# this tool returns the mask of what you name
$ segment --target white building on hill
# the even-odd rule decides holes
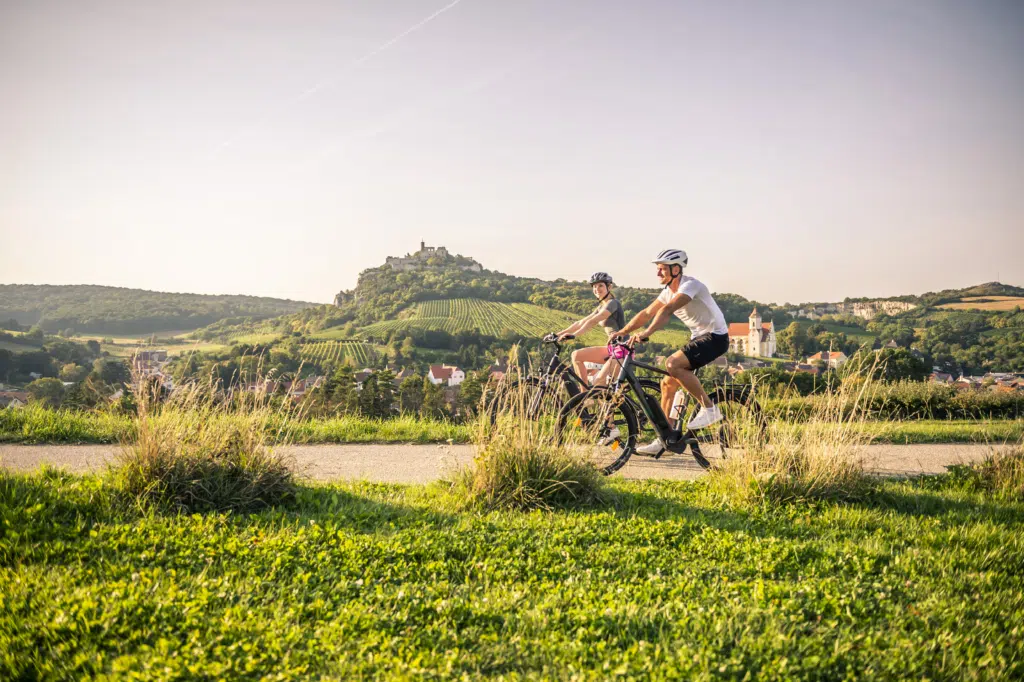
[[[776,350],[776,335],[773,321],[763,323],[759,313],[755,308],[752,312],[747,323],[730,323],[729,328],[730,351],[749,357],[774,357]]]
[[[441,365],[431,365],[428,374],[428,378],[432,384],[437,385],[457,386],[465,380],[465,372],[457,366]]]

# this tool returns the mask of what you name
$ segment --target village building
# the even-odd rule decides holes
[[[428,380],[435,385],[446,385],[452,387],[457,386],[465,380],[465,374],[463,370],[455,366],[443,365],[431,365],[428,374]]]
[[[818,362],[825,364],[829,368],[836,369],[846,363],[849,359],[847,355],[841,351],[820,351],[820,352],[810,356],[807,359],[807,364]]]
[[[29,393],[25,391],[0,391],[0,408],[18,408],[23,407],[29,403]]]
[[[730,323],[729,328],[729,348],[731,352],[750,357],[774,357],[776,350],[776,335],[773,321],[763,322],[759,313],[755,307],[746,323]]]

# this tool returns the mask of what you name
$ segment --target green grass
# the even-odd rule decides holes
[[[31,407],[24,409],[0,409],[0,442],[27,443],[114,443],[131,434],[133,428],[128,418],[100,412],[83,412],[53,411]],[[306,420],[294,426],[293,435],[299,443],[348,443],[393,442],[422,443],[445,442],[466,443],[470,441],[470,426],[405,417],[389,420],[379,420],[351,416]],[[998,443],[1019,441],[1024,437],[1024,420],[957,421],[920,420],[891,422],[869,421],[857,427],[868,431],[877,443],[948,443],[961,442]]]
[[[1016,420],[960,421],[923,420],[895,422],[879,421],[868,421],[858,424],[858,428],[865,430],[872,436],[873,442],[885,443],[908,444],[975,442],[982,443],[1012,443],[1024,440],[1024,419]]]
[[[32,406],[22,409],[0,409],[0,442],[37,444],[48,443],[115,443],[133,435],[134,427],[130,418],[103,412],[85,412],[55,411]],[[305,420],[292,425],[291,434],[295,441],[305,443],[343,443],[388,442],[426,443],[452,441],[469,442],[469,426],[407,417],[385,420],[346,416]]]
[[[10,342],[6,341],[0,341],[0,349],[4,350],[8,350],[15,353],[30,351],[36,351],[41,348],[41,344],[37,345]]]
[[[31,405],[21,409],[0,409],[0,442],[36,443],[115,443],[132,434],[134,429],[132,422],[128,417],[102,412],[55,411]]]
[[[457,678],[580,679],[1020,679],[1024,672],[1024,507],[960,488],[952,477],[886,482],[866,501],[854,504],[803,503],[739,510],[713,497],[702,483],[616,483],[612,504],[571,512],[457,512],[440,489],[365,484],[300,488],[295,504],[252,514],[167,515],[122,508],[100,480],[50,472],[34,477],[0,476],[0,679],[129,679]]]
[[[878,336],[876,333],[868,331],[860,327],[853,326],[849,326],[826,322],[822,323],[828,332],[841,333],[861,344],[872,341]],[[776,329],[777,333],[782,329]]]

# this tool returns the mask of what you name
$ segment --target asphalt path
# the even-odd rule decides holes
[[[470,445],[346,444],[320,445],[295,445],[281,448],[302,475],[315,480],[359,480],[402,483],[427,483],[441,478],[453,470],[471,462],[475,449]],[[992,446],[973,444],[928,444],[924,445],[871,445],[863,451],[868,470],[885,475],[913,475],[942,473],[948,465],[979,460],[993,450]],[[46,465],[78,473],[100,471],[115,459],[119,445],[0,445],[0,466],[15,472],[30,472]],[[704,472],[689,455],[667,455],[658,460],[635,455],[616,476],[631,479],[695,479]]]

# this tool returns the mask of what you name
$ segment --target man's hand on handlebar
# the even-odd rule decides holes
[[[648,342],[649,337],[643,334],[636,334],[629,337],[628,342],[628,346],[632,349],[638,345],[642,345]]]

